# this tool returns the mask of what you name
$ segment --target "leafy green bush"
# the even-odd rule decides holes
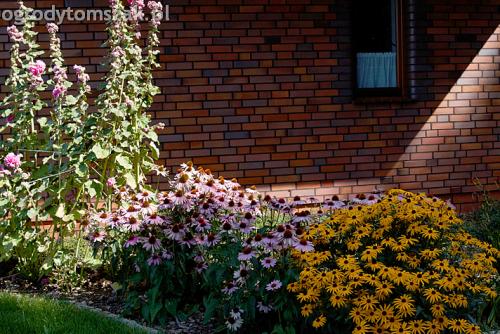
[[[483,241],[490,243],[496,248],[500,249],[500,200],[494,198],[480,183],[476,181],[476,185],[480,191],[476,198],[481,199],[481,205],[478,209],[464,215],[463,217],[466,229],[475,237]],[[500,325],[500,280],[497,276],[496,283],[496,289],[498,296],[491,302],[482,306],[478,309],[478,313],[482,320],[483,326],[490,330],[498,329]],[[496,262],[496,267],[500,272],[500,263]]]

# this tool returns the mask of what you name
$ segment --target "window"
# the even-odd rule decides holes
[[[355,71],[354,79],[355,85],[355,96],[360,97],[401,97],[405,95],[406,85],[404,35],[404,21],[403,0],[359,0],[354,2],[353,23],[353,43]]]

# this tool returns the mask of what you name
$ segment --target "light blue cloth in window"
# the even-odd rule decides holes
[[[396,52],[386,52],[382,53],[357,53],[357,82],[358,88],[384,88],[397,87],[397,79]]]

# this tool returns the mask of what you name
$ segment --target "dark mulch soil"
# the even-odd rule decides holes
[[[78,305],[82,305],[113,314],[121,315],[124,309],[123,301],[119,298],[114,290],[110,281],[103,279],[94,280],[83,287],[79,288],[75,288],[71,291],[60,290],[58,286],[50,284],[34,284],[15,276],[0,277],[0,291],[36,295],[61,300],[65,300]],[[206,326],[202,324],[202,314],[196,314],[186,321],[170,321],[167,328],[156,327],[155,329],[162,332],[177,334],[209,334],[213,333],[212,326]],[[131,319],[145,326],[139,319]]]

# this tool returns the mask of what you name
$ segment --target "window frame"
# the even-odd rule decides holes
[[[379,88],[358,88],[357,83],[357,50],[355,49],[354,34],[354,29],[351,29],[352,35],[351,45],[352,47],[352,53],[351,57],[352,63],[352,82],[353,96],[355,101],[364,102],[369,102],[396,101],[403,100],[408,98],[408,70],[407,47],[408,40],[407,23],[407,0],[396,0],[397,10],[396,8],[397,40],[397,87]],[[355,7],[353,6],[351,14],[351,24],[354,24]]]

